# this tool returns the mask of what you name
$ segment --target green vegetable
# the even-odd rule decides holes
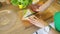
[[[20,6],[18,7],[23,6],[23,7],[19,9],[25,8],[30,4],[32,3],[32,0],[11,0],[11,3],[15,6]]]
[[[11,2],[14,6],[18,6],[19,4],[18,0],[11,0]]]

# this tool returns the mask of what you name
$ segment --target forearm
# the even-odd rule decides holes
[[[28,19],[30,22],[31,23],[40,28],[43,28],[46,32],[48,29],[46,31],[45,29],[47,25],[49,29],[50,30],[46,33],[53,34],[57,34],[59,33],[50,26],[49,26],[50,25],[41,19],[39,19],[35,16],[30,16]]]
[[[33,15],[34,16],[30,16],[28,19],[29,22],[30,20],[30,24],[31,23],[38,27],[43,28],[49,25],[49,24],[42,20],[43,19],[38,19],[37,17]]]
[[[59,32],[58,32],[52,28],[51,29],[49,32],[49,34],[59,34]]]
[[[46,3],[39,7],[40,8],[35,11],[41,11],[41,12],[48,8],[54,0],[48,0]]]

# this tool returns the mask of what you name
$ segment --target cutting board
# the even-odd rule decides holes
[[[5,31],[0,31],[0,34],[29,34],[29,33],[31,34],[36,31],[38,28],[35,26],[29,23],[25,22],[22,21],[21,18],[23,17],[23,12],[19,8],[11,5],[7,5],[1,8],[0,9],[1,12],[2,10],[11,10],[14,11],[17,15],[18,18],[17,19],[14,26],[8,30]],[[24,24],[24,23],[26,23]],[[7,28],[8,28],[8,27]]]
[[[37,30],[39,29],[39,28],[33,25],[28,21],[22,21],[21,19],[23,16],[23,11],[21,10],[17,7],[11,5],[7,5],[3,7],[0,9],[0,11],[3,10],[11,10],[15,11],[18,16],[18,18],[14,27],[6,31],[2,32],[0,30],[1,34],[31,34]],[[53,16],[56,10],[57,11],[60,9],[58,4],[54,3],[45,11],[44,12],[42,16],[42,19],[46,21],[47,21],[46,19],[53,21],[53,17],[50,16]],[[51,17],[50,19],[47,18]],[[39,18],[40,18],[40,17],[39,16]],[[48,21],[48,22],[49,22],[50,21]]]

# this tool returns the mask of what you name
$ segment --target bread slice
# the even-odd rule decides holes
[[[33,13],[31,11],[30,9],[26,9],[28,10],[24,10],[24,14],[22,20],[27,20],[29,18],[27,16]]]

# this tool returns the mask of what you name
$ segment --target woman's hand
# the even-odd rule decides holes
[[[41,19],[38,19],[36,16],[32,15],[34,16],[30,16],[28,19],[30,22],[31,23],[36,26],[42,28],[48,25],[48,24]]]
[[[50,24],[48,24],[41,19],[38,19],[36,16],[32,15],[34,16],[30,16],[28,19],[30,22],[31,23],[36,26],[40,28],[44,28],[49,25]],[[58,34],[60,33],[55,30],[56,29],[51,28],[51,30],[49,30],[48,34]]]

